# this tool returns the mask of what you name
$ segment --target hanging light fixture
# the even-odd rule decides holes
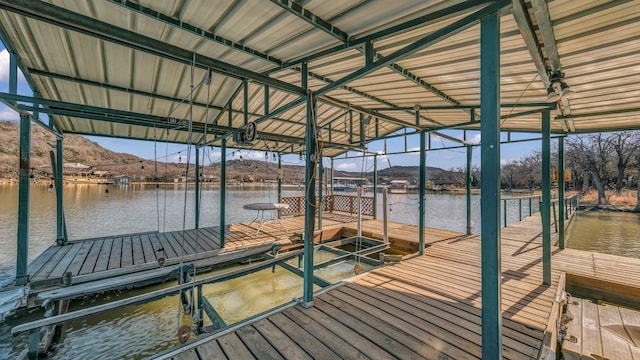
[[[561,81],[560,84],[561,91],[560,92],[560,97],[563,98],[570,98],[574,96],[575,95],[575,91],[571,90],[567,84],[563,81]]]
[[[558,93],[557,95],[552,82],[552,84],[550,84],[547,90],[548,95],[547,100],[547,102],[555,102],[559,100],[560,100],[561,97]]]
[[[564,80],[564,73],[557,72],[550,75],[550,84],[547,90],[548,95],[547,102],[555,102],[563,99],[567,99],[572,97],[576,92],[572,91]]]

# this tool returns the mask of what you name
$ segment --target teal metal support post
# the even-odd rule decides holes
[[[324,171],[323,164],[323,160],[321,155],[319,155],[318,168],[318,172],[317,177],[320,181],[318,188],[318,198],[317,223],[318,229],[322,229],[322,222],[323,202],[323,188],[324,184],[322,180],[324,177],[323,175]]]
[[[334,192],[334,160],[332,157],[330,160],[331,171],[330,169],[330,193],[333,194]]]
[[[194,190],[195,198],[195,229],[199,229],[200,207],[200,173],[199,152],[200,152],[198,147],[196,147],[195,150],[195,192]]]
[[[19,187],[18,210],[17,245],[16,270],[16,285],[25,285],[28,280],[28,247],[29,227],[30,179],[29,175],[30,169],[31,124],[28,113],[20,114],[20,139],[19,152],[20,156],[19,169]]]
[[[481,32],[480,39],[481,56],[480,65],[481,69],[480,88],[482,122],[481,123],[481,262],[482,282],[481,286],[482,296],[482,359],[502,359],[501,277],[500,212],[500,55],[500,33],[499,26],[500,22],[498,12],[494,12],[481,18]]]
[[[15,53],[13,52],[9,52],[9,93],[12,94],[17,94],[17,81],[18,73],[17,58]]]
[[[418,250],[420,255],[424,255],[425,247],[425,208],[426,178],[426,139],[427,131],[423,130],[420,133],[420,143],[419,186],[419,246]],[[416,112],[416,117],[419,117],[419,112]]]
[[[546,286],[551,284],[551,229],[550,214],[551,198],[550,159],[550,112],[547,110],[542,113],[542,202],[541,206],[542,228],[542,248],[543,282]]]
[[[56,139],[56,163],[55,180],[56,202],[56,235],[56,244],[61,246],[66,244],[68,240],[66,232],[66,227],[64,215],[63,196],[63,145],[62,139]]]
[[[220,187],[220,199],[219,214],[220,236],[220,248],[224,248],[225,244],[225,214],[226,192],[226,138],[222,138],[221,143],[221,164]]]
[[[559,243],[558,244],[560,249],[565,249],[565,190],[564,167],[564,137],[558,137],[558,175],[559,173],[558,182],[558,209],[559,211],[558,218],[559,223],[558,230]]]
[[[469,236],[472,232],[471,213],[471,170],[472,154],[473,146],[467,146],[466,149],[467,158],[466,165],[466,232]]]
[[[282,195],[282,175],[281,177],[282,171],[282,162],[281,157],[282,157],[280,153],[278,153],[277,156],[277,168],[278,166],[277,175],[277,195],[278,203],[282,202],[281,201]],[[278,217],[280,217],[280,212],[278,212]]]
[[[304,265],[303,306],[308,307],[313,306],[313,265],[314,227],[316,206],[315,189],[315,180],[314,173],[317,159],[316,150],[316,134],[314,130],[315,114],[316,109],[315,98],[311,92],[307,99],[307,114],[305,144],[306,153],[305,182],[305,216],[304,239]],[[308,89],[307,76],[307,63],[302,63],[302,87]]]
[[[374,154],[373,181],[373,218],[377,220],[377,201],[378,175],[378,171],[377,164],[378,158],[377,154]]]

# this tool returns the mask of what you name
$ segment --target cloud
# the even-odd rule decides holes
[[[342,163],[337,165],[336,164],[336,169],[339,170],[343,170],[347,171],[350,170],[354,170],[357,168],[357,164],[353,163]]]
[[[0,83],[8,83],[9,79],[10,66],[9,65],[10,62],[8,50],[6,48],[0,51]],[[22,84],[26,84],[26,80],[21,72],[18,68],[18,82]]]
[[[12,109],[2,105],[0,105],[0,120],[4,120],[17,121],[19,120],[19,114],[15,111]]]
[[[475,135],[467,140],[469,142],[473,144],[479,144],[481,140],[481,135],[479,134],[475,134]]]

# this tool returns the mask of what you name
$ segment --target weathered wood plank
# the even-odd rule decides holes
[[[254,328],[258,330],[269,343],[283,356],[288,359],[295,359],[308,360],[313,359],[308,354],[280,329],[268,320],[267,319],[263,319],[253,324]]]
[[[283,314],[302,327],[328,347],[329,347],[339,356],[344,359],[362,359],[373,358],[380,359],[388,355],[379,350],[375,357],[368,356],[364,354],[356,347],[339,337],[334,329],[328,329],[309,317],[302,311],[296,308],[292,308],[282,313]]]
[[[74,276],[79,274],[80,270],[84,263],[91,249],[95,245],[95,241],[89,242],[83,242],[78,252],[69,266],[67,271],[72,273]]]
[[[227,359],[222,350],[216,341],[212,340],[200,345],[196,348],[196,352],[197,352],[200,359],[205,360],[203,359],[212,360],[225,360]]]
[[[598,316],[600,321],[602,345],[604,356],[609,359],[632,360],[632,358],[629,346],[631,339],[627,336],[629,335],[622,326],[623,324],[618,307],[604,304],[602,305],[598,305]],[[624,335],[625,339],[622,338]]]
[[[193,349],[189,349],[173,357],[174,360],[200,360],[195,350]]]
[[[56,265],[48,275],[47,278],[61,278],[68,268],[80,250],[84,243],[78,242],[71,245],[66,245],[71,247],[70,248],[63,258],[58,260]]]
[[[132,237],[130,236],[125,236],[127,237],[123,237],[122,243],[121,260],[121,265],[119,266],[124,267],[131,266],[134,264],[133,259],[133,254]]]
[[[365,322],[361,320],[370,320],[368,316],[360,317],[361,313],[355,315],[336,307],[325,301],[323,299],[319,298],[314,301],[316,307],[323,312],[331,317],[336,321],[352,329],[353,331],[375,343],[396,358],[422,358],[422,356],[406,346],[403,339],[398,339],[389,334],[385,330],[385,326],[380,324],[376,325],[372,325],[369,321]]]
[[[148,234],[144,234],[140,236],[140,240],[143,251],[144,258],[144,262],[146,263],[153,262],[157,261],[156,253],[154,245],[151,240]]]
[[[582,299],[570,297],[569,296],[567,304],[567,312],[572,318],[566,325],[566,335],[562,342],[562,355],[565,360],[580,360],[582,355],[582,345],[583,341],[582,336]]]
[[[133,265],[139,265],[145,263],[145,254],[143,248],[141,237],[141,236],[137,235],[133,235],[131,238],[132,249],[133,259]]]
[[[586,300],[582,300],[582,322],[583,326],[582,333],[582,350],[583,354],[589,354],[589,356],[596,355],[604,358],[602,347],[600,332],[600,326],[598,316],[598,306],[590,301]]]
[[[278,313],[269,317],[270,321],[288,335],[296,344],[302,348],[315,359],[339,359],[341,358],[330,349],[307,332],[303,328],[280,313]]]
[[[284,359],[265,339],[256,329],[251,326],[247,326],[237,330],[236,333],[251,352],[257,359],[276,360]]]
[[[122,251],[123,239],[122,237],[118,237],[113,240],[111,252],[107,269],[115,269],[121,267],[121,261]]]
[[[394,359],[394,357],[376,344],[367,338],[362,336],[343,324],[335,320],[330,316],[315,307],[313,307],[306,309],[300,309],[298,310],[325,328],[356,348],[367,356],[372,359]]]
[[[113,245],[113,238],[106,238],[101,249],[97,260],[94,267],[93,272],[97,272],[107,270]]]
[[[232,332],[224,335],[217,339],[218,343],[225,354],[229,359],[256,359],[242,342],[235,333]]]
[[[46,264],[61,247],[62,246],[51,246],[44,250],[41,254],[37,256],[35,260],[29,264],[28,271],[30,278],[33,278],[34,275],[38,273],[44,264]]]
[[[105,241],[104,239],[100,239],[95,241],[84,262],[78,274],[87,274],[93,272],[103,245]]]

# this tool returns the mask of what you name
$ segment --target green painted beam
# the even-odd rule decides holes
[[[287,62],[281,67],[277,67],[268,71],[267,73],[273,73],[289,67],[298,66],[305,62],[310,62],[325,57],[333,55],[340,52],[366,43],[383,39],[425,24],[430,22],[461,13],[466,12],[482,4],[494,2],[496,0],[468,0],[424,15],[365,36],[357,38],[349,38],[349,41],[331,48],[323,50],[302,58]]]
[[[282,163],[282,154],[278,152],[277,157],[277,166],[278,170],[277,183],[277,198],[278,203],[281,203],[282,195],[282,178],[281,174],[283,174]],[[278,218],[282,217],[279,211],[276,213],[278,214]]]
[[[9,52],[9,93],[13,94],[17,94],[18,71],[18,66],[17,57],[14,52]]]
[[[24,114],[20,114],[19,152],[20,158],[18,171],[19,181],[18,214],[17,239],[16,270],[16,285],[26,285],[28,281],[28,252],[29,230],[30,181],[30,171],[31,123],[29,117]]]
[[[219,215],[220,237],[220,248],[225,248],[225,218],[226,196],[226,153],[227,149],[226,142],[226,138],[221,139],[221,157],[220,162],[221,166],[220,183],[220,198]]]
[[[318,164],[318,172],[316,176],[319,181],[317,201],[319,205],[317,211],[317,223],[318,229],[322,229],[323,225],[322,226],[323,205],[322,207],[323,201],[323,188],[324,184],[323,179],[324,170],[323,163],[322,154],[318,153],[317,155],[319,159]]]
[[[328,92],[341,86],[363,77],[381,68],[445,39],[457,34],[476,24],[483,17],[508,5],[511,1],[503,0],[497,2],[487,6],[441,29],[437,30],[414,42],[374,62],[368,66],[366,66],[327,85],[317,90],[314,95],[318,96],[323,95]]]
[[[314,175],[316,164],[316,135],[315,131],[316,111],[316,103],[314,95],[311,92],[307,98],[307,110],[305,156],[305,216],[304,239],[304,274],[303,297],[303,305],[308,307],[313,305],[313,261],[315,213],[316,212],[315,179]],[[302,64],[302,88],[308,88],[307,64]]]
[[[426,137],[429,133],[424,130],[420,132],[420,146],[419,175],[419,210],[418,214],[419,218],[419,238],[418,249],[419,255],[424,255],[425,247],[425,207],[426,185]],[[416,112],[416,118],[419,119],[419,112]]]
[[[541,171],[542,175],[542,202],[540,211],[542,219],[542,255],[543,277],[543,283],[546,285],[551,285],[551,223],[550,214],[551,198],[550,149],[550,112],[542,112],[542,167]]]
[[[466,190],[465,195],[466,193],[466,234],[471,236],[472,230],[471,213],[471,209],[472,191],[471,187],[472,183],[471,178],[471,170],[472,156],[473,146],[465,146],[466,150],[466,171],[465,176]]]
[[[483,118],[481,125],[481,249],[482,333],[482,359],[502,359],[501,271],[500,218],[500,64],[500,21],[498,12],[494,11],[481,19],[480,46],[481,51],[480,68],[481,75],[480,79],[481,111]]]
[[[560,137],[558,140],[558,221],[559,223],[558,228],[559,248],[564,250],[565,246],[565,190],[564,167],[564,138]]]
[[[164,14],[150,8],[141,5],[135,2],[127,0],[106,0],[111,3],[125,8],[130,11],[145,15],[163,23],[191,33],[232,49],[278,64],[283,65],[283,61],[266,53],[260,51],[246,46],[246,44],[238,43],[207,30],[185,22],[182,19]]]
[[[195,62],[196,66],[205,69],[211,69],[224,75],[247,79],[285,91],[298,94],[304,94],[304,90],[297,86],[213,58],[204,56],[171,44],[103,22],[91,17],[85,16],[51,4],[33,0],[0,0],[0,9],[1,9],[44,22],[63,28],[85,34],[93,37],[125,46],[157,56],[170,59],[185,64],[191,64]]]
[[[200,153],[200,148],[196,146],[195,149],[195,174],[194,205],[195,214],[194,215],[194,222],[195,220],[194,228],[197,229],[199,228],[200,216],[200,170],[201,172],[200,165],[200,161],[199,157]]]
[[[56,218],[57,222],[56,231],[56,241],[57,245],[65,245],[68,241],[66,229],[66,221],[64,215],[63,177],[64,162],[63,151],[63,139],[56,139],[56,162],[55,179],[56,201]]]
[[[378,201],[377,196],[378,182],[378,155],[374,153],[373,175],[373,207],[374,209],[373,213],[373,218],[377,220],[377,207]]]
[[[296,15],[301,19],[312,25],[316,28],[321,30],[343,42],[347,42],[349,38],[348,34],[337,27],[324,20],[299,4],[295,1],[287,0],[272,0],[270,1],[292,14]]]

